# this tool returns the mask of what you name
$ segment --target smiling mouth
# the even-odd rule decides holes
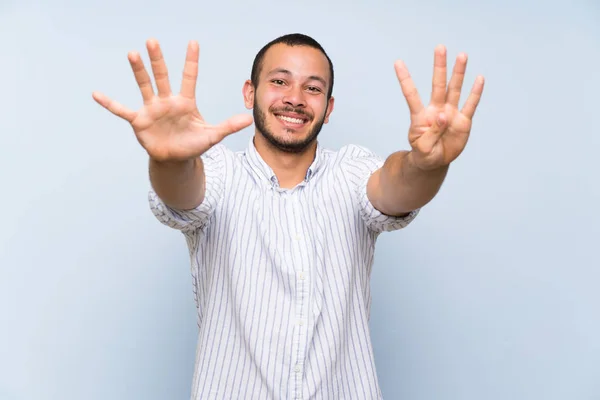
[[[300,118],[291,117],[280,115],[276,115],[277,118],[285,122],[296,124],[303,124],[308,121],[307,120]]]
[[[309,117],[302,115],[286,115],[282,113],[273,113],[277,118],[283,125],[291,127],[301,127],[309,121]]]

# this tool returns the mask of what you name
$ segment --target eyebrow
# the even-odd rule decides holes
[[[271,70],[266,76],[270,76],[275,74],[280,73],[287,75],[292,75],[292,74],[289,70],[282,68],[278,68]],[[324,85],[323,86],[327,87],[327,83],[325,79],[317,75],[312,75],[307,78],[310,80],[315,80],[320,82]]]

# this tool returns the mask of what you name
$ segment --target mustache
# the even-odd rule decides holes
[[[302,109],[286,106],[286,107],[274,109],[270,110],[274,113],[281,113],[285,112],[294,113],[305,116],[311,120],[313,119],[313,115],[309,113]]]

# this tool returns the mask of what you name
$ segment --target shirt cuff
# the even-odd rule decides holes
[[[419,213],[420,209],[415,209],[405,216],[391,216],[383,213],[376,209],[369,199],[367,192],[367,185],[371,174],[368,174],[368,176],[362,180],[360,185],[358,187],[358,199],[359,205],[363,219],[369,228],[373,231],[379,233],[385,231],[392,231],[404,228],[412,222]]]
[[[224,170],[225,166],[220,149],[213,148],[202,156],[204,169],[205,181],[205,195],[202,203],[193,209],[187,210],[177,209],[169,206],[158,196],[154,190],[150,190],[148,196],[150,207],[153,213],[158,220],[165,225],[181,231],[186,232],[203,228],[208,224],[212,215],[224,196],[225,188]]]

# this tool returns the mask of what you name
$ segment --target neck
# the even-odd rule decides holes
[[[278,180],[280,187],[289,189],[294,187],[304,180],[308,169],[314,160],[316,154],[317,140],[313,141],[305,150],[299,153],[288,153],[276,148],[269,142],[258,132],[254,136],[254,144],[258,153],[274,172]]]

